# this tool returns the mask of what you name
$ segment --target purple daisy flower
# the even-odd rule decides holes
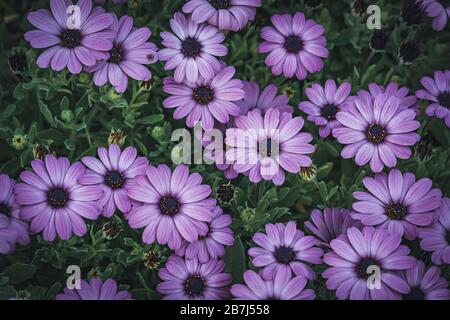
[[[102,86],[109,81],[116,89],[117,93],[123,93],[126,89],[128,85],[128,77],[142,81],[149,81],[153,75],[144,65],[156,63],[157,59],[157,48],[155,44],[147,41],[151,35],[150,29],[146,27],[142,28],[133,28],[133,19],[129,16],[122,16],[119,20],[115,14],[112,15],[114,19],[111,28],[114,33],[113,46],[109,51],[105,60],[98,61],[96,65],[85,69],[89,72],[94,72],[94,84],[98,86]]]
[[[421,89],[416,92],[416,96],[421,99],[433,102],[428,106],[426,110],[426,114],[431,117],[435,116],[440,119],[444,119],[447,126],[450,128],[450,70],[446,70],[444,71],[435,71],[433,80],[431,77],[426,76],[421,79],[421,83],[425,89]]]
[[[192,14],[192,20],[196,23],[202,23],[206,21],[211,25],[215,26],[222,30],[238,31],[246,26],[247,23],[254,20],[256,13],[256,8],[262,6],[262,0],[190,0],[182,7],[183,13]]]
[[[229,289],[228,287],[231,282],[231,275],[224,272],[224,265],[223,261],[213,259],[203,264],[198,262],[197,259],[185,260],[172,254],[169,258],[164,268],[160,269],[158,275],[164,281],[157,285],[157,291],[164,295],[163,300],[221,300],[229,298]]]
[[[210,260],[222,257],[225,253],[224,247],[233,245],[234,241],[234,236],[232,231],[229,226],[231,225],[232,219],[230,215],[224,214],[221,208],[218,206],[212,211],[212,218],[210,223],[208,223],[208,231],[206,234],[200,235],[198,240],[191,243],[184,241],[179,249],[175,252],[177,256],[184,257],[187,259],[192,259],[197,258],[200,263],[206,263]]]
[[[422,239],[420,243],[421,248],[424,250],[432,253],[431,259],[433,263],[438,265],[445,264],[450,264],[450,198],[443,198],[441,206],[436,210],[437,220],[427,228],[418,228],[418,237]]]
[[[445,8],[443,3],[442,5],[442,1],[432,0],[422,0],[422,3],[425,8],[425,11],[428,17],[433,18],[432,28],[437,31],[442,31],[446,27],[448,20],[450,16],[450,6],[447,4]]]
[[[79,183],[83,185],[93,185],[101,187],[104,193],[100,203],[103,209],[102,213],[106,217],[111,217],[117,208],[124,214],[128,213],[131,209],[132,201],[127,194],[127,190],[135,177],[139,175],[144,175],[148,166],[148,159],[144,157],[137,157],[137,150],[133,147],[128,147],[121,151],[119,146],[115,144],[110,144],[109,150],[103,147],[98,148],[98,153],[99,159],[89,156],[84,157],[80,160],[89,168],[85,174],[79,178]]]
[[[310,88],[304,89],[309,101],[300,102],[299,109],[309,115],[307,119],[319,126],[319,133],[320,137],[324,138],[329,136],[332,130],[342,125],[336,120],[336,114],[340,111],[345,109],[347,105],[351,104],[353,101],[353,97],[350,97],[351,87],[351,83],[344,83],[337,87],[336,82],[330,79],[325,82],[325,86],[323,87],[316,83]]]
[[[331,266],[321,274],[326,280],[327,289],[336,290],[336,297],[340,300],[385,300],[400,299],[402,294],[407,294],[411,291],[407,282],[398,275],[398,271],[413,268],[416,264],[416,259],[408,255],[410,251],[408,247],[400,245],[402,238],[395,234],[391,234],[385,229],[375,229],[371,227],[366,227],[361,231],[354,227],[348,229],[346,235],[342,235],[337,239],[332,240],[330,245],[332,250],[324,255],[324,262]],[[373,273],[369,267],[380,268],[380,279],[379,288],[369,289],[369,278]]]
[[[215,56],[223,56],[227,55],[228,51],[227,47],[221,44],[225,38],[224,34],[220,32],[217,28],[206,24],[196,24],[190,17],[186,18],[183,14],[177,12],[170,21],[171,28],[175,35],[168,32],[161,32],[162,44],[166,47],[158,52],[159,59],[166,62],[164,69],[169,70],[175,69],[174,80],[179,83],[186,82],[197,82],[200,77],[209,80],[221,69],[220,63]]]
[[[403,296],[403,300],[450,300],[450,291],[448,288],[448,282],[445,278],[441,276],[441,271],[437,266],[433,266],[427,270],[423,261],[417,261],[417,265],[413,268],[403,271],[401,275],[403,279],[407,282],[411,289],[410,293]]]
[[[231,289],[232,295],[238,300],[315,300],[315,292],[311,289],[305,289],[308,280],[305,277],[301,276],[292,277],[291,273],[284,270],[277,272],[274,278],[269,280],[266,280],[252,270],[247,270],[244,274],[245,285],[241,284],[234,284]]]
[[[370,167],[373,172],[377,173],[382,171],[385,165],[391,168],[396,166],[397,162],[397,158],[403,159],[407,159],[411,157],[412,153],[409,147],[420,141],[420,136],[413,131],[420,127],[420,123],[415,120],[416,114],[412,109],[400,110],[398,98],[384,94],[379,94],[374,97],[370,96],[359,96],[354,99],[354,104],[350,105],[336,114],[336,119],[343,125],[332,131],[333,136],[337,139],[339,143],[346,145],[341,152],[341,156],[345,159],[355,157],[355,161],[357,165],[362,166],[370,162]]]
[[[363,184],[369,192],[354,192],[353,195],[358,201],[353,204],[352,218],[361,221],[364,225],[375,226],[380,226],[388,229],[390,233],[398,234],[400,236],[404,235],[409,240],[414,240],[417,235],[417,226],[429,226],[433,221],[436,214],[432,211],[441,205],[442,192],[438,189],[432,189],[432,181],[426,177],[416,182],[414,174],[410,173],[403,174],[397,169],[392,169],[387,176],[387,173],[375,174],[375,178],[367,177],[363,178]]]
[[[26,31],[25,39],[30,42],[31,46],[35,48],[49,48],[37,58],[37,65],[42,68],[50,68],[56,71],[60,71],[67,66],[68,70],[73,74],[77,74],[81,72],[83,66],[94,66],[97,60],[105,57],[104,51],[112,50],[112,44],[111,39],[114,35],[111,31],[107,29],[113,21],[112,15],[104,12],[104,9],[97,7],[92,10],[92,0],[79,0],[77,5],[80,9],[81,16],[80,19],[81,24],[79,28],[69,29],[67,9],[73,3],[69,0],[51,0],[50,5],[51,11],[46,9],[42,9],[32,12],[28,16],[29,22],[39,30]]]
[[[351,212],[350,210],[334,208],[324,208],[323,212],[315,208],[311,213],[311,222],[307,220],[304,224],[316,237],[323,241],[321,244],[329,248],[331,240],[338,238],[341,234],[345,234],[348,228],[355,226],[360,227],[361,223],[351,218]]]
[[[326,39],[323,35],[325,31],[324,27],[311,19],[306,20],[305,16],[302,12],[298,12],[293,15],[286,14],[282,15],[276,14],[270,18],[274,27],[269,26],[261,28],[261,36],[265,41],[259,45],[259,53],[270,53],[265,60],[266,65],[271,67],[273,75],[279,75],[283,73],[286,78],[291,78],[295,75],[300,80],[306,79],[308,73],[316,73],[323,69],[324,65],[322,58],[328,57],[329,53],[326,47]]]
[[[313,270],[305,263],[318,264],[322,263],[321,258],[323,254],[322,249],[318,248],[319,241],[312,236],[306,236],[302,231],[298,230],[295,222],[291,221],[285,225],[281,223],[265,225],[266,234],[257,232],[252,239],[259,247],[250,248],[248,251],[249,256],[253,257],[252,264],[256,267],[263,267],[261,274],[265,279],[273,279],[277,271],[288,272],[292,271],[296,276],[303,276],[310,280],[314,280],[316,276]]]
[[[132,300],[131,294],[127,291],[118,291],[118,286],[115,280],[110,278],[103,282],[101,279],[93,277],[88,284],[85,280],[81,280],[80,289],[71,289],[65,288],[63,293],[56,295],[56,300]]]
[[[88,231],[83,218],[94,220],[98,218],[101,209],[96,203],[103,195],[103,189],[97,186],[82,186],[77,180],[86,173],[86,169],[80,161],[71,165],[68,159],[64,157],[57,158],[51,155],[47,155],[44,160],[35,160],[31,161],[32,171],[24,171],[20,174],[20,178],[23,182],[16,185],[14,189],[17,203],[21,205],[20,218],[27,220],[31,220],[30,229],[32,233],[42,232],[45,241],[53,241],[57,234],[63,240],[68,240],[74,234],[81,237]]]
[[[237,79],[232,79],[236,71],[234,67],[225,67],[217,74],[209,80],[201,78],[198,81],[189,83],[178,83],[171,77],[165,78],[163,90],[172,95],[164,100],[163,105],[166,108],[176,108],[174,115],[174,119],[180,119],[186,117],[186,123],[188,127],[194,127],[197,121],[201,121],[202,129],[207,130],[214,128],[214,120],[224,124],[230,122],[230,116],[238,116],[242,113],[236,103],[244,97],[245,93],[242,89],[242,81]]]
[[[183,239],[189,242],[197,241],[199,236],[207,234],[208,230],[207,223],[211,222],[212,214],[216,204],[214,199],[208,198],[211,192],[211,187],[202,183],[202,176],[197,173],[189,174],[188,166],[178,165],[172,173],[167,165],[160,165],[156,167],[151,166],[147,167],[145,176],[139,176],[134,179],[135,183],[128,188],[128,194],[131,199],[142,203],[142,205],[134,207],[127,216],[129,225],[134,229],[145,227],[142,240],[146,243],[151,243],[156,240],[162,245],[167,244],[173,250],[179,249]]]
[[[250,181],[256,183],[262,180],[272,180],[275,185],[282,185],[285,180],[285,175],[284,170],[292,173],[296,173],[300,172],[301,167],[308,167],[312,164],[312,160],[306,155],[315,152],[315,147],[308,143],[312,141],[312,134],[300,132],[304,124],[304,120],[300,117],[293,118],[291,113],[281,113],[276,109],[269,109],[263,117],[259,109],[254,109],[245,116],[241,116],[235,120],[237,128],[228,129],[226,135],[226,144],[232,147],[226,153],[226,160],[234,163],[233,168],[240,173],[248,173]]]

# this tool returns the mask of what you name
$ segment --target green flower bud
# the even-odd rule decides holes
[[[155,139],[159,141],[164,140],[165,136],[165,131],[163,127],[159,126],[155,126],[152,130],[152,135]]]
[[[240,214],[241,219],[244,225],[248,225],[253,223],[254,218],[256,214],[256,210],[252,208],[245,208]]]
[[[108,240],[112,240],[118,237],[122,230],[122,225],[121,227],[120,223],[115,220],[109,220],[103,225],[102,229],[103,237]]]
[[[301,178],[305,180],[306,181],[311,181],[315,179],[317,175],[317,167],[314,165],[309,166],[311,167],[302,167],[299,174]]]
[[[143,255],[143,261],[145,266],[150,270],[155,270],[159,268],[163,261],[163,257],[161,253],[158,249],[153,249],[155,250],[149,250],[148,252],[144,252]]]
[[[66,122],[69,123],[73,121],[75,117],[72,111],[67,109],[68,110],[62,110],[61,113],[61,119]]]
[[[24,150],[27,144],[27,139],[26,135],[19,134],[15,134],[17,135],[14,135],[11,141],[11,146],[17,150]]]

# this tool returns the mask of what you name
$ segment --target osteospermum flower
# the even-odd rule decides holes
[[[437,31],[442,31],[446,26],[448,22],[450,15],[450,6],[442,3],[442,1],[434,0],[422,0],[422,3],[425,8],[425,12],[427,16],[433,19],[432,28]]]
[[[137,157],[137,150],[133,147],[128,147],[121,151],[119,146],[115,144],[110,144],[109,150],[103,147],[98,148],[98,153],[99,159],[89,156],[83,157],[81,160],[89,169],[86,174],[80,177],[79,182],[83,185],[93,185],[101,187],[104,193],[100,203],[103,209],[102,213],[106,217],[111,217],[117,208],[123,213],[127,213],[131,210],[132,202],[127,194],[127,190],[135,177],[139,175],[145,175],[146,169],[148,165],[148,159],[144,157]]]
[[[358,201],[353,204],[353,209],[352,218],[359,220],[365,225],[376,226],[380,226],[389,230],[389,232],[404,236],[410,240],[414,240],[417,235],[417,226],[427,226],[431,224],[435,216],[433,210],[439,207],[441,203],[442,192],[438,189],[432,189],[432,181],[426,177],[416,182],[415,176],[411,173],[402,174],[398,169],[392,169],[388,175],[384,173],[378,174],[374,178],[366,177],[363,180],[363,184],[369,192],[354,192],[353,195]]]
[[[305,263],[320,264],[323,253],[322,249],[318,248],[319,241],[312,236],[306,236],[302,231],[298,230],[295,222],[291,221],[285,225],[281,223],[265,225],[266,234],[257,232],[253,237],[253,241],[260,246],[248,249],[248,253],[252,258],[252,264],[257,267],[263,267],[261,274],[265,279],[273,279],[277,271],[287,271],[291,270],[296,276],[303,276],[313,281],[316,277],[314,271]]]
[[[164,69],[169,70],[175,69],[174,78],[176,82],[196,82],[201,77],[205,79],[211,79],[220,68],[220,64],[216,57],[227,55],[228,51],[227,47],[221,44],[225,37],[217,28],[206,24],[197,24],[193,22],[191,17],[187,18],[178,11],[170,21],[171,29],[175,34],[167,32],[161,32],[162,44],[166,47],[158,52],[159,59],[166,62]]]
[[[308,73],[320,72],[324,65],[322,58],[327,58],[329,53],[326,47],[326,39],[323,35],[325,31],[323,26],[310,19],[306,20],[304,13],[298,12],[293,15],[286,14],[282,15],[275,14],[270,18],[274,27],[264,27],[261,31],[261,36],[265,41],[259,45],[259,52],[264,53],[269,53],[265,60],[266,65],[271,67],[273,75],[279,75],[283,73],[286,78],[291,78],[295,75],[300,80],[304,80]]]
[[[241,100],[246,93],[242,90],[242,81],[237,79],[232,79],[236,71],[234,67],[225,67],[209,81],[202,78],[195,82],[189,83],[178,83],[171,77],[164,79],[164,85],[163,90],[172,95],[164,100],[163,105],[166,108],[176,108],[174,115],[174,119],[180,119],[186,117],[186,123],[188,127],[194,127],[197,121],[201,121],[201,125],[204,130],[213,129],[215,120],[220,123],[225,124],[230,121],[230,116],[239,116],[241,112],[235,101]]]
[[[56,71],[60,71],[67,66],[68,70],[73,74],[77,74],[81,72],[83,66],[93,66],[98,59],[105,57],[104,52],[110,50],[112,46],[111,38],[115,35],[107,29],[113,21],[112,15],[104,12],[104,10],[98,7],[92,10],[92,0],[78,0],[77,5],[80,9],[81,16],[79,29],[68,25],[69,16],[66,12],[72,2],[64,0],[51,0],[50,5],[51,11],[46,9],[42,9],[32,12],[28,16],[29,22],[39,30],[26,31],[25,39],[30,42],[31,46],[35,48],[49,48],[38,57],[36,62],[39,67],[44,68],[50,67]]]
[[[173,250],[179,249],[183,239],[189,242],[197,241],[199,236],[208,233],[207,223],[212,221],[212,213],[216,204],[214,199],[208,199],[211,192],[211,186],[201,184],[203,178],[197,173],[189,174],[188,166],[180,165],[172,172],[167,165],[160,165],[156,167],[150,166],[146,169],[146,175],[135,178],[136,183],[128,188],[128,194],[131,199],[143,203],[139,206],[135,206],[127,216],[129,225],[133,228],[145,228],[143,235],[143,241],[150,244],[156,240],[161,244],[167,244]]]
[[[360,226],[359,222],[351,218],[351,212],[350,210],[334,208],[324,208],[323,212],[315,208],[311,213],[311,221],[306,221],[304,224],[314,235],[322,241],[322,245],[329,247],[331,240],[338,238],[341,234],[345,234],[348,228],[355,226]]]
[[[160,269],[158,275],[163,281],[157,285],[157,291],[164,295],[163,299],[168,300],[221,300],[229,298],[229,290],[228,286],[231,282],[231,275],[224,272],[224,265],[223,261],[213,259],[203,264],[198,262],[197,259],[185,260],[172,254],[169,258],[164,268]]]
[[[183,257],[183,256],[187,259],[192,259],[197,258],[200,263],[206,263],[210,260],[222,257],[225,253],[224,246],[231,246],[234,242],[234,236],[232,231],[229,226],[231,225],[232,219],[230,215],[224,214],[221,208],[218,205],[213,211],[211,221],[208,225],[208,233],[200,235],[197,241],[190,243],[184,240],[181,246],[176,252],[177,255]]]
[[[426,76],[421,79],[421,83],[425,89],[421,89],[416,92],[416,96],[421,99],[431,101],[431,104],[427,108],[425,113],[429,116],[435,116],[440,119],[444,119],[447,126],[450,128],[450,70],[443,71],[435,71],[433,80],[431,77]]]
[[[238,300],[315,300],[315,292],[311,289],[305,289],[308,280],[305,277],[301,276],[292,277],[291,273],[286,270],[282,270],[277,273],[273,279],[266,280],[252,270],[249,270],[244,273],[244,278],[245,284],[234,284],[231,289],[232,295]]]
[[[110,278],[103,282],[101,279],[93,277],[89,283],[84,280],[80,280],[80,288],[78,289],[74,288],[74,289],[65,288],[63,293],[56,295],[56,300],[131,300],[132,298],[131,294],[127,291],[118,291],[118,287],[116,281]]]
[[[438,265],[445,264],[450,264],[450,198],[444,198],[440,207],[436,210],[437,220],[432,223],[429,227],[423,228],[418,228],[418,237],[422,239],[420,243],[421,248],[426,251],[432,252],[431,259],[433,263]]]
[[[189,0],[184,5],[182,9],[184,13],[192,14],[192,20],[197,23],[202,23],[206,21],[211,25],[216,26],[222,30],[227,30],[238,31],[246,26],[247,23],[254,20],[256,13],[256,8],[262,6],[262,0]]]
[[[98,62],[94,66],[87,68],[87,71],[95,73],[93,79],[95,85],[102,86],[108,81],[116,88],[117,92],[122,93],[125,91],[128,85],[128,77],[132,78],[136,80],[147,81],[151,80],[152,74],[144,65],[156,63],[157,59],[157,48],[155,44],[147,41],[151,35],[150,29],[146,27],[140,28],[133,28],[133,19],[129,16],[122,16],[119,20],[115,14],[112,14],[113,18],[113,22],[110,29],[114,32],[113,47],[107,53],[107,58]]]
[[[30,229],[32,233],[42,232],[44,240],[53,241],[57,235],[63,240],[68,240],[73,233],[81,237],[88,231],[83,218],[94,220],[98,218],[101,208],[96,203],[103,195],[102,189],[97,186],[82,186],[77,180],[86,173],[86,169],[80,161],[71,165],[68,159],[64,157],[57,158],[51,155],[47,155],[44,160],[35,160],[31,161],[32,171],[24,171],[19,175],[22,183],[18,183],[15,187],[16,202],[22,206],[20,213],[22,219],[31,220]]]
[[[311,88],[304,89],[309,101],[304,101],[299,104],[299,109],[309,115],[307,119],[319,126],[319,131],[320,137],[324,138],[330,135],[331,131],[335,128],[339,127],[340,123],[336,119],[336,115],[339,111],[344,109],[353,101],[353,97],[349,97],[351,89],[351,83],[344,83],[337,87],[336,82],[330,79],[326,81],[324,88],[318,84],[313,84]]]
[[[256,183],[262,180],[271,180],[277,185],[283,184],[285,180],[285,175],[284,170],[292,173],[296,173],[300,172],[301,167],[308,167],[312,164],[312,160],[306,155],[315,152],[314,146],[308,143],[312,140],[312,134],[300,132],[304,124],[304,120],[300,117],[293,118],[292,114],[286,112],[281,114],[277,109],[269,109],[263,117],[259,109],[254,109],[245,116],[241,116],[236,119],[236,128],[228,129],[226,135],[226,144],[233,147],[226,152],[226,160],[234,163],[233,168],[240,173],[248,173],[250,181]]]
[[[336,297],[340,300],[385,300],[400,299],[402,294],[408,294],[410,289],[406,281],[398,275],[398,271],[410,269],[416,265],[416,259],[408,255],[410,251],[406,246],[400,245],[402,239],[399,235],[391,234],[385,229],[375,229],[371,227],[366,227],[361,231],[354,227],[348,229],[346,235],[342,235],[337,239],[332,240],[330,244],[332,251],[324,255],[324,262],[331,266],[321,274],[326,280],[327,289],[336,290]],[[379,277],[372,282],[369,277],[374,274],[374,270],[379,270]],[[375,287],[369,290],[369,283]]]
[[[416,114],[412,109],[402,110],[399,107],[399,98],[380,94],[374,97],[370,96],[359,96],[354,99],[354,103],[336,114],[336,119],[341,123],[342,127],[337,128],[332,131],[333,136],[337,139],[339,143],[346,145],[341,152],[341,156],[345,159],[355,157],[355,161],[357,165],[362,166],[370,162],[370,167],[372,171],[377,173],[382,171],[385,165],[388,167],[395,167],[397,163],[397,158],[404,159],[410,158],[412,153],[409,147],[420,141],[420,136],[413,131],[420,127],[420,123],[415,120]]]
[[[410,293],[403,296],[403,300],[450,300],[450,291],[448,288],[448,282],[445,278],[441,276],[441,272],[439,268],[435,266],[430,267],[427,271],[424,262],[418,260],[417,265],[413,268],[406,270],[401,273],[403,279],[407,282],[411,289]]]

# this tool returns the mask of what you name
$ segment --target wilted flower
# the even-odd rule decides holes
[[[118,129],[112,128],[109,135],[108,139],[108,143],[109,145],[114,144],[121,146],[123,145],[127,136],[126,136],[125,132],[120,129]]]

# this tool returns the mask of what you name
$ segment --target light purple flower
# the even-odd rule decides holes
[[[65,288],[63,293],[61,293],[56,296],[56,300],[132,300],[131,294],[127,291],[118,291],[118,287],[116,281],[110,278],[103,282],[101,279],[93,277],[88,284],[85,280],[81,280],[80,289],[71,289]]]
[[[213,76],[210,80],[206,80],[200,77],[198,81],[189,83],[178,83],[171,77],[165,78],[163,90],[172,95],[164,100],[163,105],[166,108],[176,108],[174,115],[174,119],[180,119],[186,117],[186,123],[188,127],[194,127],[197,121],[201,121],[201,125],[203,129],[208,130],[214,128],[214,120],[224,124],[230,122],[230,116],[238,116],[242,113],[236,103],[244,97],[245,93],[242,89],[242,81],[237,79],[232,79],[236,71],[234,67],[225,67],[217,74]]]
[[[309,144],[312,140],[312,134],[300,132],[304,124],[304,120],[300,117],[293,118],[292,114],[286,112],[281,114],[277,109],[271,109],[262,117],[260,109],[254,109],[245,116],[241,116],[235,120],[237,128],[228,129],[226,135],[226,144],[232,147],[226,153],[226,160],[234,163],[233,168],[240,173],[248,173],[250,181],[256,183],[262,180],[272,180],[275,185],[282,185],[285,180],[285,175],[284,170],[292,173],[296,173],[300,172],[301,167],[308,167],[312,164],[312,160],[306,155],[312,153],[316,150],[313,145]]]
[[[68,70],[73,74],[77,74],[81,72],[83,66],[94,66],[97,60],[105,57],[104,51],[109,51],[112,47],[111,39],[115,34],[107,29],[113,21],[112,15],[104,12],[104,9],[97,7],[92,10],[92,0],[79,0],[77,4],[81,12],[81,24],[79,29],[76,28],[70,29],[67,24],[68,20],[67,8],[73,3],[68,0],[51,0],[50,5],[51,11],[46,9],[42,9],[32,12],[28,16],[29,22],[39,30],[26,31],[25,39],[30,42],[32,47],[37,48],[49,48],[37,58],[37,65],[42,68],[50,68],[56,71],[60,71],[67,66]]]
[[[324,138],[329,136],[332,130],[342,125],[336,120],[336,115],[339,111],[344,110],[347,106],[353,102],[353,97],[350,97],[351,87],[351,83],[344,83],[337,87],[335,80],[328,79],[323,87],[315,82],[311,88],[304,89],[309,101],[304,101],[299,104],[299,109],[309,115],[307,119],[319,126],[319,131],[320,137]]]
[[[430,225],[433,221],[435,217],[434,209],[438,208],[441,204],[442,192],[438,189],[432,189],[432,181],[426,177],[416,182],[414,174],[410,173],[403,174],[397,169],[392,169],[389,174],[383,173],[375,175],[375,178],[367,177],[363,178],[363,184],[369,192],[354,192],[353,195],[358,201],[353,204],[352,218],[359,220],[365,225],[376,226],[380,226],[389,230],[389,232],[397,234],[401,236],[405,235],[408,240],[414,240],[417,235],[417,226],[421,227]]]
[[[231,278],[230,274],[224,272],[224,265],[223,261],[213,259],[203,264],[198,262],[197,259],[185,260],[175,255],[169,257],[164,269],[160,269],[158,275],[164,281],[157,285],[157,291],[164,295],[163,300],[221,300],[229,298],[229,290],[228,286],[231,282]]]
[[[252,270],[249,270],[244,273],[244,278],[245,284],[234,284],[231,289],[232,295],[238,300],[315,300],[315,292],[311,289],[305,289],[308,280],[305,277],[301,276],[292,277],[291,272],[282,271],[278,272],[272,280],[266,280]]]
[[[212,211],[212,218],[210,223],[208,223],[208,233],[200,235],[197,241],[191,243],[184,241],[179,249],[176,250],[175,254],[183,258],[183,256],[187,259],[192,259],[197,258],[200,263],[206,263],[210,260],[222,257],[225,253],[224,247],[233,245],[234,239],[233,231],[228,227],[232,224],[232,219],[230,215],[224,214],[221,208],[218,206]]]
[[[97,202],[103,195],[103,190],[97,186],[82,186],[77,180],[86,173],[86,169],[80,161],[71,165],[68,159],[64,157],[57,158],[52,155],[47,155],[44,160],[35,160],[31,161],[32,171],[23,171],[20,175],[21,183],[16,184],[14,191],[17,203],[21,205],[20,218],[31,221],[30,228],[31,233],[42,233],[45,241],[53,241],[57,235],[63,240],[68,240],[74,234],[80,237],[87,233],[87,228],[83,218],[94,220],[98,219],[101,209]]]
[[[192,14],[192,20],[197,23],[202,23],[206,21],[211,25],[216,26],[222,30],[227,30],[238,31],[246,26],[247,23],[254,20],[256,13],[256,7],[261,7],[262,3],[262,0],[188,0],[184,5],[182,9],[184,13]]]
[[[90,169],[84,175],[79,178],[80,185],[93,185],[101,187],[104,193],[99,202],[103,209],[102,214],[106,217],[111,217],[117,208],[124,214],[128,213],[131,209],[132,201],[127,194],[127,190],[130,186],[134,178],[139,175],[145,175],[146,169],[149,163],[147,158],[143,157],[137,157],[137,150],[133,147],[128,147],[121,151],[119,145],[113,144],[109,146],[109,150],[103,147],[98,148],[98,153],[99,159],[89,156],[84,157],[80,160]]]
[[[443,4],[442,1],[432,0],[422,0],[422,4],[425,6],[425,11],[428,17],[433,18],[432,28],[437,31],[442,31],[446,27],[448,20],[450,16],[450,6]]]
[[[450,198],[443,198],[441,206],[436,210],[437,220],[427,228],[418,228],[418,237],[422,239],[419,246],[424,250],[432,253],[431,259],[433,263],[438,265],[445,264],[450,264]]]
[[[274,27],[269,26],[261,28],[261,36],[265,41],[259,45],[259,52],[264,53],[270,53],[265,60],[266,65],[271,67],[273,75],[279,75],[283,73],[286,78],[291,78],[295,75],[300,80],[306,79],[308,73],[316,73],[323,69],[324,65],[322,58],[328,57],[329,53],[326,47],[326,39],[323,35],[325,31],[324,27],[318,24],[312,19],[306,19],[304,13],[298,12],[293,15],[287,14],[282,15],[276,14],[270,18]]]
[[[134,207],[127,216],[129,226],[135,229],[145,227],[142,240],[146,243],[151,243],[156,240],[162,245],[167,244],[173,250],[179,249],[183,239],[189,242],[197,241],[199,236],[208,233],[207,223],[211,222],[212,216],[216,203],[214,199],[208,198],[211,192],[211,187],[202,183],[202,176],[197,173],[189,174],[188,166],[180,165],[172,172],[167,165],[161,165],[157,167],[149,166],[146,170],[146,175],[134,178],[135,183],[128,188],[128,194],[131,199],[143,203]]]
[[[401,273],[403,279],[407,282],[411,289],[410,293],[403,296],[403,300],[450,300],[450,291],[448,288],[448,282],[445,278],[441,276],[441,272],[439,268],[435,266],[433,266],[427,270],[423,261],[417,261],[417,265],[413,268],[406,270]]]
[[[374,97],[370,96],[357,96],[354,100],[354,104],[350,105],[336,114],[336,118],[343,126],[332,130],[333,136],[337,139],[339,143],[346,145],[341,152],[341,156],[345,159],[355,157],[355,161],[357,165],[362,166],[370,162],[370,167],[373,172],[377,173],[382,171],[385,165],[391,168],[397,166],[397,158],[403,159],[407,159],[411,157],[412,153],[409,147],[420,141],[420,136],[413,131],[420,127],[420,123],[415,120],[416,114],[412,109],[400,110],[398,98],[384,94],[379,94]]]
[[[220,63],[215,56],[226,56],[229,50],[222,43],[225,37],[217,28],[206,24],[196,24],[190,17],[186,18],[183,14],[177,12],[170,21],[171,29],[175,34],[167,32],[161,32],[162,44],[166,47],[158,52],[159,59],[166,62],[164,69],[169,70],[175,69],[174,80],[179,83],[188,81],[192,83],[197,82],[200,77],[209,80],[221,69]]]
[[[327,289],[336,290],[336,297],[340,300],[393,300],[400,299],[402,294],[411,292],[407,282],[398,275],[398,271],[410,269],[416,265],[416,258],[409,256],[409,248],[400,244],[402,239],[399,235],[391,234],[385,229],[375,229],[371,227],[366,227],[361,231],[354,227],[347,230],[347,235],[342,235],[337,239],[332,240],[330,245],[332,250],[324,255],[324,262],[331,266],[321,274],[326,280]],[[380,272],[380,288],[369,289],[368,283],[369,277],[378,267]],[[368,267],[374,267],[373,271]]]
[[[341,234],[345,234],[348,228],[355,226],[359,228],[362,224],[357,221],[352,219],[350,210],[334,208],[324,208],[323,212],[315,208],[311,213],[311,221],[306,221],[304,224],[316,237],[323,241],[321,244],[329,248],[331,240],[338,238]]]
[[[431,103],[426,110],[426,114],[431,117],[435,116],[440,119],[444,119],[447,126],[450,128],[450,70],[446,70],[444,71],[435,71],[433,80],[431,77],[425,76],[421,79],[421,83],[425,89],[421,89],[416,92],[416,96],[421,99],[431,101]]]
[[[252,239],[260,247],[253,247],[248,250],[249,256],[253,257],[252,264],[256,267],[263,267],[261,274],[264,279],[273,279],[277,271],[288,272],[292,272],[297,276],[303,276],[310,280],[314,280],[316,276],[314,272],[308,265],[308,263],[315,264],[322,264],[321,258],[323,254],[323,250],[317,247],[320,242],[312,236],[306,236],[302,231],[298,230],[295,222],[291,221],[285,225],[281,223],[273,224],[265,224],[266,233],[256,233]]]
[[[153,75],[144,65],[156,63],[157,59],[157,48],[155,44],[147,41],[151,35],[150,29],[146,27],[138,28],[133,28],[133,19],[129,16],[123,16],[118,20],[116,15],[112,14],[114,19],[110,29],[114,32],[113,45],[112,49],[108,51],[106,59],[97,62],[94,66],[85,69],[89,72],[94,72],[93,80],[95,85],[100,86],[105,85],[108,81],[115,87],[117,92],[122,93],[125,91],[128,85],[128,77],[138,80],[145,81],[149,81]]]

